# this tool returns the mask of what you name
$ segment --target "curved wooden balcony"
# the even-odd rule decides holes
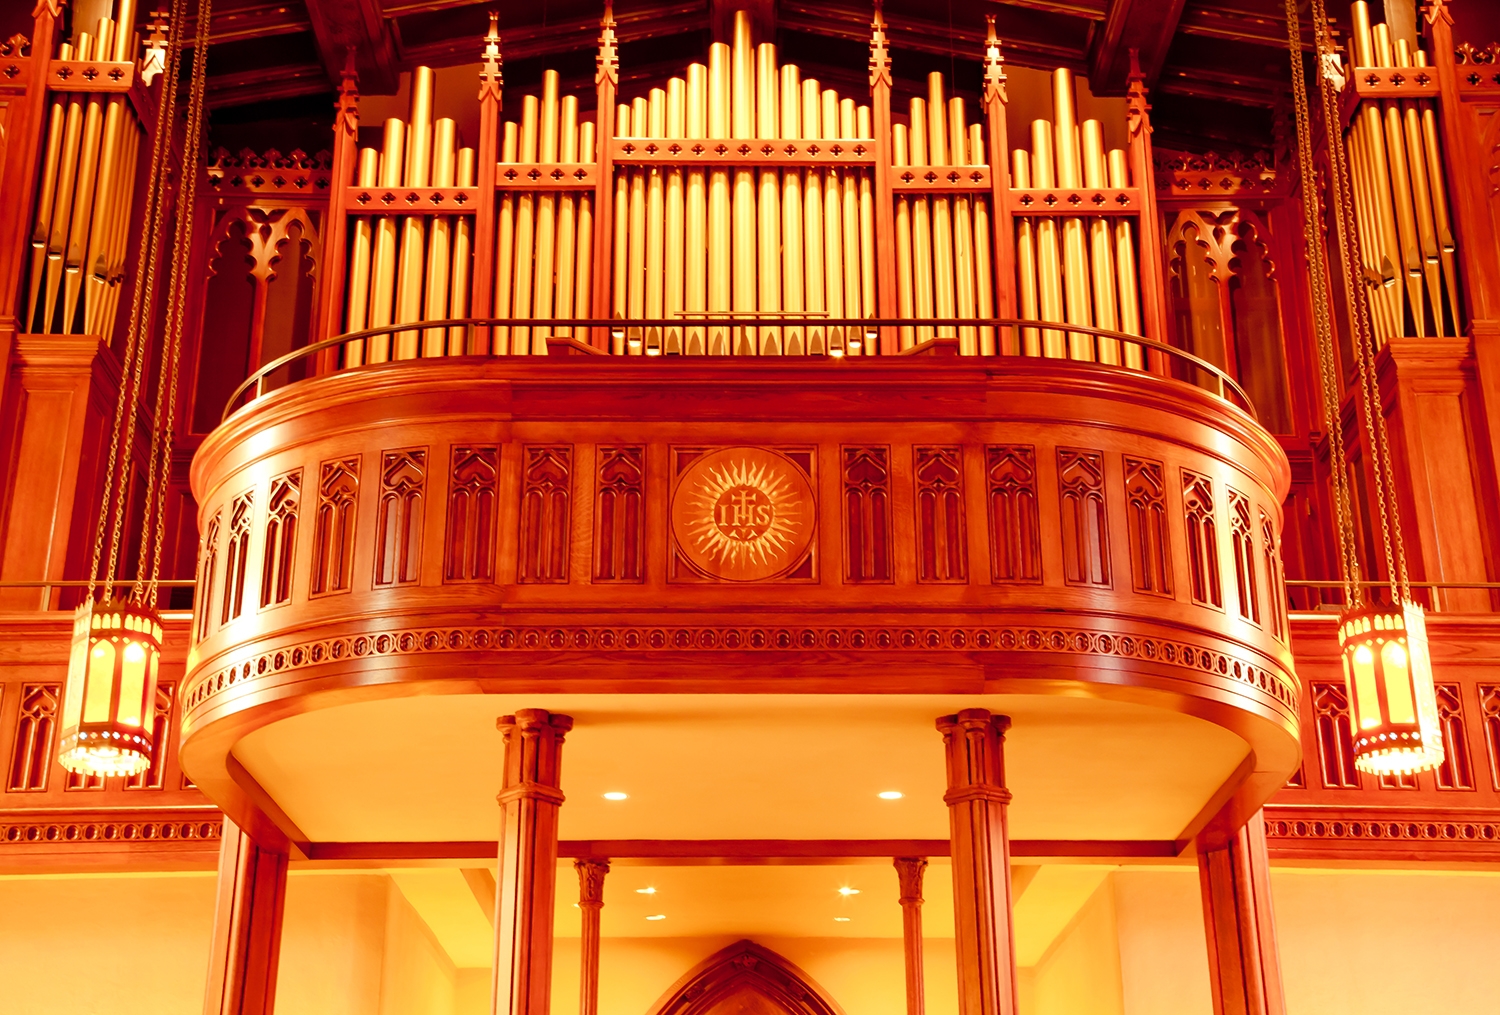
[[[1298,761],[1297,685],[1289,649],[1278,547],[1290,468],[1277,443],[1248,413],[1217,394],[1171,376],[1099,363],[1026,357],[646,358],[580,355],[535,357],[460,356],[363,366],[289,384],[240,407],[203,443],[191,470],[204,536],[194,637],[183,690],[183,766],[229,811],[258,793],[230,752],[251,732],[316,709],[416,694],[771,693],[1062,696],[1145,706],[1210,722],[1243,741],[1243,760],[1204,801],[1193,835],[1218,812],[1243,819],[1283,783]]]

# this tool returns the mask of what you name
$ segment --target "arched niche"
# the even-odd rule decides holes
[[[840,1006],[802,970],[775,952],[748,940],[741,940],[710,956],[678,980],[651,1009],[649,1015],[845,1015]]]

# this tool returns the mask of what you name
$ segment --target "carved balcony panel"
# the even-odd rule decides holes
[[[288,385],[240,410],[205,440],[191,474],[205,532],[220,518],[217,572],[237,509],[254,512],[242,567],[203,586],[183,694],[185,764],[213,798],[234,809],[233,744],[252,730],[313,708],[410,693],[547,692],[988,693],[1081,695],[1154,705],[1216,723],[1243,738],[1251,752],[1229,801],[1247,813],[1283,784],[1298,765],[1298,687],[1286,638],[1278,542],[1290,468],[1274,439],[1244,412],[1195,387],[1155,375],[1058,360],[639,361],[513,357],[382,364]],[[289,536],[286,486],[300,475],[295,539]]]

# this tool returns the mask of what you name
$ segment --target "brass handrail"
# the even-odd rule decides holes
[[[253,399],[263,396],[265,379],[279,370],[324,351],[377,336],[432,329],[466,328],[465,348],[473,348],[476,331],[481,328],[543,328],[554,331],[594,329],[636,331],[643,328],[700,328],[716,326],[807,328],[812,322],[803,317],[772,318],[729,313],[711,317],[634,319],[558,318],[463,318],[393,324],[337,336],[304,346],[261,366],[236,388],[227,403],[220,421],[229,419],[248,390],[254,389]],[[1116,331],[1066,323],[1004,318],[820,318],[814,323],[821,328],[860,328],[871,334],[889,328],[1002,328],[1056,331],[1133,344],[1211,376],[1216,387],[1216,395],[1256,417],[1254,406],[1245,391],[1222,369],[1186,351],[1158,341]],[[834,357],[734,357],[739,360],[830,359]],[[1137,373],[1152,373],[1156,371],[1070,359]],[[991,358],[1045,358],[1002,353]],[[707,357],[673,354],[665,358],[698,359]],[[477,352],[470,355],[499,358],[488,352]],[[423,359],[451,359],[455,357],[443,356]]]

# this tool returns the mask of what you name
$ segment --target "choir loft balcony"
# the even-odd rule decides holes
[[[709,750],[785,771],[792,782],[818,762],[792,749],[753,747],[737,715],[762,708],[822,729],[849,770],[926,759],[931,718],[885,738],[850,734],[834,695],[881,695],[877,710],[937,714],[952,701],[982,701],[1011,715],[1016,837],[1052,841],[1125,840],[1170,856],[1217,815],[1252,814],[1298,765],[1297,700],[1278,555],[1288,460],[1226,377],[1170,348],[1093,329],[1068,336],[1092,361],[1019,355],[962,356],[935,324],[936,337],[907,356],[720,357],[596,355],[585,331],[547,337],[552,356],[462,355],[368,363],[290,382],[235,408],[199,449],[191,475],[203,535],[193,639],[183,688],[183,765],[229,812],[291,814],[286,825],[313,841],[492,838],[490,808],[468,811],[431,786],[484,777],[489,737],[446,736],[539,696],[575,715],[613,766],[666,766],[651,777],[692,781],[691,761],[667,762],[589,716],[651,712],[655,721],[722,724]],[[859,822],[822,830],[815,801],[785,830],[716,829],[722,836],[849,837]],[[992,321],[997,349],[1025,350],[1026,325]],[[806,325],[780,318],[733,329],[794,331]],[[376,336],[368,334],[307,349],[306,359]],[[253,392],[288,363],[272,363],[246,386]],[[495,324],[452,325],[481,339]]]

